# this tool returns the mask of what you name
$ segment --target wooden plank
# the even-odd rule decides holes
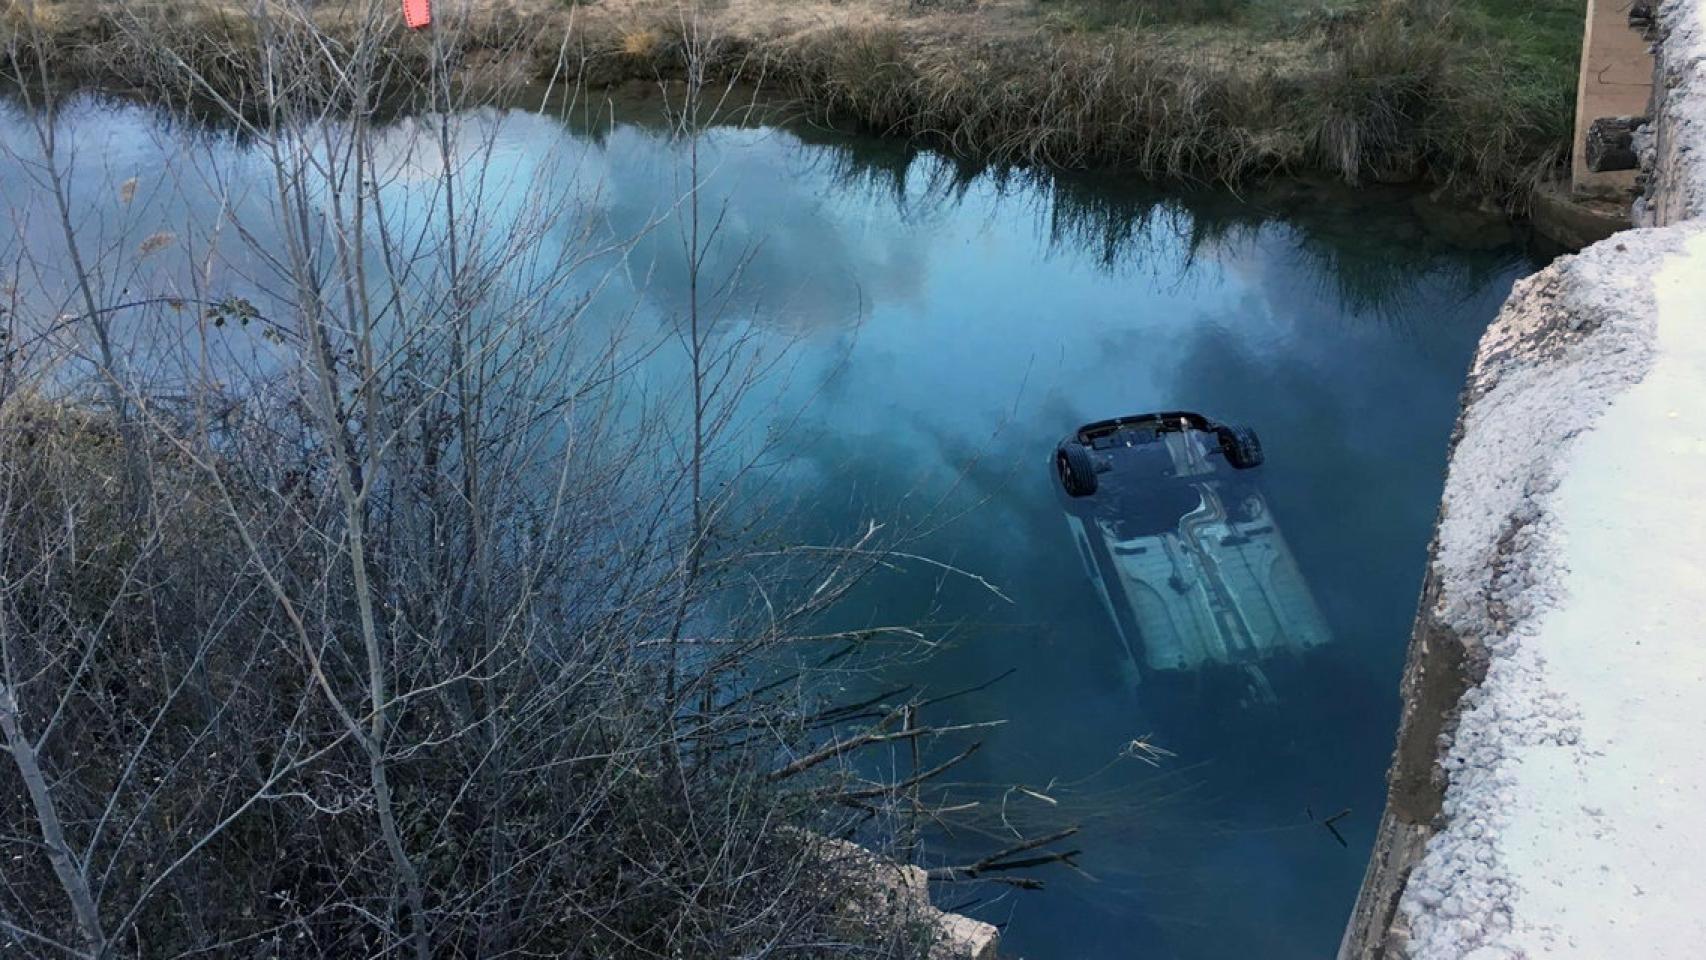
[[[1651,92],[1653,59],[1642,31],[1630,27],[1628,0],[1588,0],[1580,73],[1571,178],[1572,192],[1578,196],[1598,196],[1626,203],[1635,184],[1635,171],[1631,169],[1595,171],[1588,162],[1587,147],[1589,128],[1597,118],[1646,115]]]

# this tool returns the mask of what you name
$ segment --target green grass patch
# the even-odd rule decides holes
[[[1307,156],[1281,152],[1279,164],[1329,169],[1351,180],[1399,177],[1417,169],[1476,194],[1501,197],[1520,208],[1532,184],[1553,175],[1568,151],[1586,0],[1038,0],[1034,9],[1047,27],[1094,42],[1147,48],[1160,55],[1202,52],[1220,70],[1247,74],[1251,82],[1230,87],[1217,99],[1219,127],[1285,133]],[[1271,107],[1243,100],[1287,90]]]
[[[1038,11],[1045,25],[1063,32],[1096,32],[1120,28],[1212,24],[1223,26],[1238,24],[1258,5],[1259,0],[1039,0]]]
[[[1456,16],[1463,39],[1477,38],[1494,47],[1510,69],[1507,73],[1509,93],[1521,103],[1538,111],[1559,114],[1566,130],[1572,119],[1585,19],[1585,0],[1458,0]]]

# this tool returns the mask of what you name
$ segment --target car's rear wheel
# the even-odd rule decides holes
[[[1249,427],[1222,425],[1217,430],[1221,449],[1229,464],[1237,469],[1250,469],[1260,466],[1265,460],[1261,443],[1255,431]]]
[[[1067,440],[1057,448],[1055,462],[1057,474],[1066,493],[1072,497],[1082,497],[1091,495],[1097,490],[1098,482],[1094,461],[1089,450],[1079,443]]]

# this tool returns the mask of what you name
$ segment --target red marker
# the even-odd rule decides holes
[[[403,0],[403,11],[406,24],[410,29],[417,30],[428,27],[431,23],[431,0]]]

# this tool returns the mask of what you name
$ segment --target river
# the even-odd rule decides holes
[[[939,644],[933,655],[882,665],[877,678],[938,694],[998,681],[937,709],[955,721],[1005,719],[949,787],[1023,821],[1080,824],[1078,871],[1046,866],[1042,891],[944,889],[937,900],[1003,925],[1007,952],[1036,960],[1120,957],[1318,959],[1331,954],[1360,879],[1380,809],[1398,707],[1396,690],[1460,389],[1475,343],[1514,282],[1542,263],[1511,240],[1458,246],[1411,190],[1290,183],[1245,194],[1154,187],[1121,175],[988,170],[902,145],[795,124],[712,128],[701,136],[702,210],[719,225],[704,276],[739,279],[719,308],[772,363],[769,385],[742,403],[743,428],[774,440],[769,473],[800,539],[843,536],[874,521],[915,531],[906,549],[947,566],[902,562],[862,586],[850,622],[923,622]],[[1158,409],[1196,409],[1255,428],[1268,453],[1259,479],[1335,638],[1321,669],[1280,691],[1279,705],[1252,724],[1229,702],[1167,707],[1144,695],[1075,553],[1047,463],[1056,441],[1083,421]],[[656,331],[683,314],[687,286],[676,220],[685,152],[655,124],[656,102],[630,98],[583,107],[576,121],[525,111],[483,116],[495,135],[481,163],[493,208],[520,209],[537,199],[523,186],[550,156],[584,206],[574,228],[543,242],[584,242],[588,229],[626,238],[653,220],[662,225],[628,248],[595,294],[588,315]],[[260,175],[240,138],[173,122],[138,105],[84,98],[61,117],[61,133],[76,150],[74,216],[115,248],[165,236],[157,263],[109,280],[115,290],[191,269],[190,238],[217,221],[227,186]],[[3,244],[48,250],[56,226],[28,196],[28,169],[0,169],[0,199],[22,216]],[[933,835],[923,855],[940,863],[1001,841],[995,813],[990,835]],[[11,105],[0,111],[0,135],[27,154],[28,124]],[[642,376],[663,390],[681,368],[662,358]],[[1173,755],[1132,756],[1140,738]]]

